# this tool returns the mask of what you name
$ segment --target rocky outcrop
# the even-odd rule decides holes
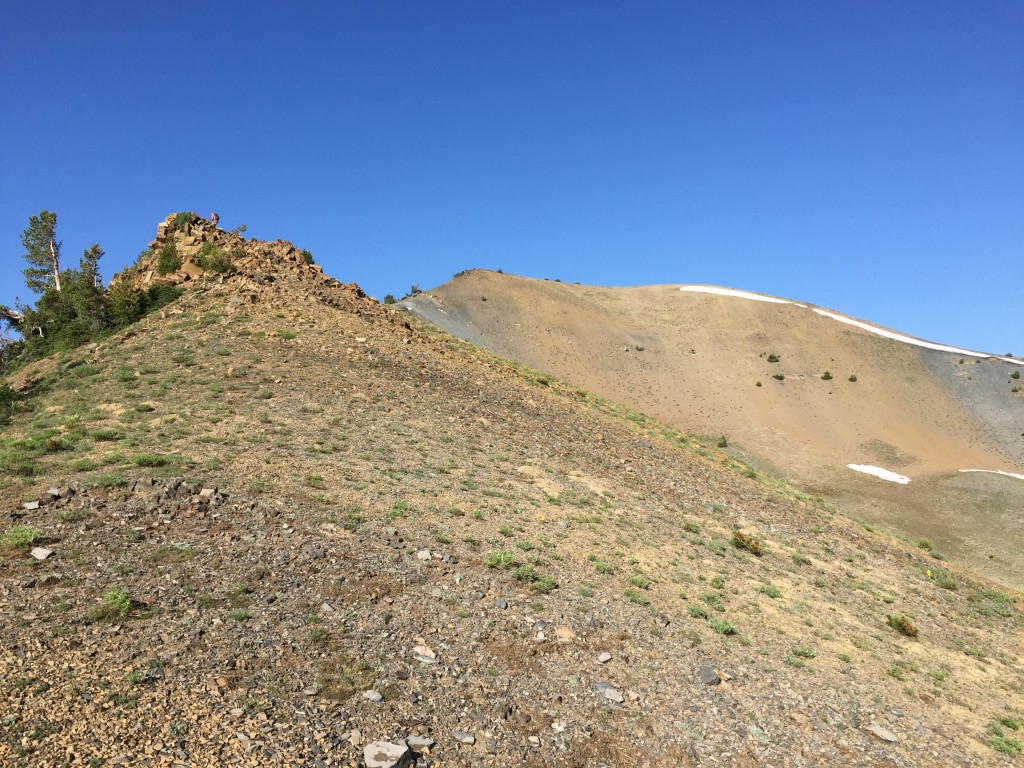
[[[143,290],[153,284],[176,286],[198,282],[209,275],[290,273],[293,277],[318,279],[324,277],[322,268],[312,263],[309,253],[284,240],[269,242],[243,238],[240,234],[223,230],[211,221],[190,213],[171,214],[157,226],[156,237],[134,266],[115,276],[113,282],[126,281]],[[168,269],[167,261],[161,262],[161,253],[172,253],[173,268]]]

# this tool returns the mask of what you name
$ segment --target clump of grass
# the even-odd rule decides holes
[[[28,549],[32,547],[42,535],[42,531],[29,526],[19,525],[8,529],[0,538],[0,546],[5,549]]]
[[[758,590],[761,593],[766,595],[771,598],[777,598],[781,597],[781,591],[777,587],[770,585],[761,585]]]
[[[773,379],[780,381],[782,381],[786,378],[784,374],[773,374]]]
[[[533,590],[545,594],[557,587],[557,582],[551,577],[547,575],[537,573],[532,565],[525,564],[515,568],[512,572],[512,576],[515,580],[527,583],[528,587]]]
[[[640,589],[648,589],[650,582],[648,578],[640,574],[632,574],[628,580],[630,584]]]
[[[487,568],[498,569],[506,569],[511,567],[516,564],[517,560],[515,553],[508,550],[491,550],[485,554],[484,564]]]
[[[887,625],[905,636],[913,638],[918,636],[919,632],[918,628],[914,625],[908,617],[901,615],[889,615],[887,618]]]
[[[792,654],[797,657],[809,659],[816,657],[816,652],[812,647],[804,645],[797,645],[792,650]]]
[[[990,722],[986,728],[988,736],[987,742],[995,750],[1014,758],[1024,750],[1024,745],[1021,741],[1006,734],[999,723],[994,722]]]
[[[122,588],[112,588],[103,594],[100,605],[95,607],[88,616],[94,621],[123,619],[127,617],[132,607],[132,600]]]
[[[88,435],[92,440],[109,442],[119,440],[123,438],[123,433],[118,430],[111,428],[92,430]]]
[[[718,618],[709,620],[709,625],[713,631],[721,635],[728,636],[738,634],[738,631],[732,623],[724,619],[716,619]]]
[[[826,381],[831,380],[833,379],[833,375],[827,370],[822,374],[821,379]]]
[[[650,605],[650,600],[640,591],[632,589],[626,589],[624,593],[625,597],[631,602],[640,605],[645,606]]]
[[[170,458],[166,456],[151,454],[142,454],[134,457],[134,462],[137,466],[153,468],[167,466],[170,462]]]
[[[707,609],[703,605],[697,604],[690,604],[688,607],[688,613],[691,618],[709,619],[710,615]]]

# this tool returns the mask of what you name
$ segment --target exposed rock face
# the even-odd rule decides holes
[[[392,322],[399,314],[387,309],[363,292],[356,283],[344,284],[324,274],[320,266],[312,263],[307,252],[284,240],[269,242],[244,238],[236,233],[223,230],[210,221],[194,214],[187,221],[182,214],[171,214],[157,226],[156,237],[137,264],[114,276],[111,285],[124,281],[141,290],[157,285],[188,287],[216,281],[234,288],[238,292],[234,301],[243,304],[279,304],[281,299],[275,283],[299,284],[303,300],[315,299],[332,306],[365,315],[386,316]],[[181,266],[163,275],[158,272],[159,253],[172,244]],[[220,268],[210,267],[210,254],[216,254]]]
[[[179,285],[200,280],[210,271],[203,266],[201,255],[203,249],[219,251],[230,264],[230,271],[244,273],[272,273],[285,271],[297,276],[323,277],[322,268],[309,262],[306,254],[289,242],[281,240],[266,242],[253,239],[247,240],[238,234],[222,230],[212,222],[192,213],[191,220],[182,221],[182,214],[171,214],[158,225],[156,237],[149,245],[149,254],[144,256],[136,266],[121,273],[114,280],[128,280],[137,287],[145,288],[152,284]],[[165,274],[158,274],[157,265],[160,251],[171,244],[182,262],[180,267]]]

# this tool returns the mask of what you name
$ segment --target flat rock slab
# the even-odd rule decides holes
[[[898,743],[899,740],[897,736],[885,728],[876,724],[871,724],[864,729],[882,741],[888,743]]]
[[[363,752],[366,768],[404,768],[413,764],[413,759],[408,746],[404,741],[395,743],[382,741],[377,741],[366,745]]]

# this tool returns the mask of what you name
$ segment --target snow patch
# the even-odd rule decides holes
[[[1012,473],[1004,471],[998,470],[965,469],[962,469],[958,472],[968,472],[989,473],[1001,475],[1022,480],[1024,480],[1024,474]]]
[[[859,328],[883,337],[924,348],[981,358],[987,358],[992,356],[986,353],[977,352],[921,340],[881,328],[818,308],[812,310],[818,314]],[[1024,366],[1024,361],[1013,358],[999,357],[1000,360]]]
[[[685,285],[678,289],[683,292],[695,292],[737,297],[771,303],[784,304],[790,304],[804,308],[808,306],[792,301],[764,295],[738,290],[711,286],[697,285]]]
[[[908,484],[912,481],[907,477],[885,469],[869,465],[848,464],[847,467],[856,471],[872,475],[885,480],[901,484]]]

